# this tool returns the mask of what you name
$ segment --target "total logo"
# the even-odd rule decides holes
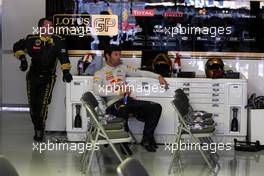
[[[148,10],[141,10],[133,9],[132,12],[132,16],[154,16],[155,15],[155,11],[150,9]]]

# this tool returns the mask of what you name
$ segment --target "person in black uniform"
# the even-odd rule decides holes
[[[14,44],[13,49],[15,56],[21,61],[20,68],[21,71],[26,71],[28,67],[28,63],[26,57],[27,53],[31,58],[31,64],[26,76],[27,84],[27,88],[28,100],[30,108],[30,113],[32,121],[34,126],[35,134],[33,138],[36,141],[42,141],[43,139],[45,127],[45,122],[47,118],[48,104],[50,104],[52,95],[53,88],[56,80],[56,68],[58,60],[60,61],[61,67],[63,74],[63,81],[68,83],[72,81],[72,76],[70,73],[70,69],[71,67],[66,48],[65,44],[65,40],[61,37],[57,35],[49,33],[48,28],[52,26],[52,21],[48,18],[43,18],[39,20],[38,25],[39,29],[42,28],[44,35],[29,35],[24,39],[20,40]]]

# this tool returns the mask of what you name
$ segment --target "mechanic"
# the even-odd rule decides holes
[[[165,79],[160,75],[147,71],[142,71],[126,65],[122,64],[120,59],[121,55],[121,50],[118,46],[114,45],[110,45],[105,49],[104,54],[106,62],[106,66],[96,72],[94,76],[94,85],[93,89],[96,94],[102,97],[106,97],[107,106],[108,104],[107,112],[113,115],[124,118],[127,120],[130,114],[134,114],[137,120],[145,122],[141,144],[146,150],[151,152],[155,152],[157,147],[154,136],[154,131],[159,121],[161,115],[162,109],[161,105],[157,103],[153,102],[133,99],[132,97],[127,97],[127,102],[123,102],[124,96],[131,94],[131,89],[127,86],[125,82],[126,76],[137,76],[153,78],[158,79],[161,85],[165,86],[167,83]],[[119,85],[119,89],[114,88],[115,85]],[[112,91],[107,90],[105,89],[112,88]]]
[[[20,40],[14,44],[13,49],[15,55],[20,61],[20,71],[26,71],[28,67],[28,63],[26,57],[27,53],[31,58],[31,64],[26,76],[28,101],[30,109],[30,115],[34,126],[35,134],[33,138],[36,141],[43,141],[45,126],[45,122],[47,118],[48,106],[50,104],[52,95],[53,88],[56,80],[56,68],[58,60],[60,61],[61,67],[63,74],[63,81],[68,83],[72,81],[72,76],[70,73],[70,69],[71,67],[66,48],[64,38],[54,34],[52,34],[50,29],[53,27],[52,20],[48,18],[41,18],[38,23],[39,31],[41,33],[34,35],[29,35],[25,38]]]

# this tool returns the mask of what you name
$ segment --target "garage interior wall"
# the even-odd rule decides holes
[[[0,0],[0,18],[1,16],[0,21],[0,107],[1,109],[2,101],[2,0]]]
[[[45,0],[19,0],[21,1],[13,0],[0,0],[1,2],[2,10],[1,14],[2,18],[2,24],[1,32],[2,36],[1,61],[1,84],[2,104],[27,104],[26,91],[26,83],[25,79],[26,73],[19,70],[19,66],[20,62],[15,58],[13,54],[12,49],[14,42],[20,39],[33,32],[33,27],[37,25],[37,21],[41,18],[45,16]]]
[[[0,96],[4,105],[16,105],[27,104],[26,89],[26,80],[25,82],[26,72],[19,71],[19,61],[13,56],[12,47],[14,42],[33,32],[33,28],[39,19],[45,16],[45,0],[0,0],[1,6],[1,24],[5,24],[0,27],[2,38],[0,45],[0,54],[1,59],[0,64]],[[247,77],[249,85],[248,89],[250,94],[254,92],[258,95],[263,95],[264,89],[263,77],[264,73],[264,59],[262,58],[246,60],[240,60],[236,58],[225,60],[227,65],[232,67],[235,71],[239,71]],[[189,71],[204,72],[203,67],[206,61],[205,57],[201,63],[199,58],[189,58],[185,60],[183,58],[183,65],[184,71]],[[53,97],[53,104],[58,104],[55,100],[59,98],[61,103],[64,103],[65,91],[65,85],[61,80],[61,73],[60,69],[57,69],[57,81],[55,86],[53,95],[55,95],[56,99]],[[77,62],[76,58],[70,58],[74,69]]]

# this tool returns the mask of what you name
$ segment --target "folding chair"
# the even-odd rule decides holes
[[[116,118],[111,118],[107,119],[107,118],[104,119],[107,123],[112,124],[116,124],[116,123],[120,124],[120,123],[124,125],[126,131],[129,133],[133,140],[136,145],[138,143],[136,138],[130,129],[128,125],[128,119],[121,118],[119,117],[114,117]],[[99,114],[103,117],[106,117],[107,116],[105,112],[104,114],[103,111],[99,106],[98,110]],[[106,108],[106,109],[108,108],[104,98],[102,96],[101,99],[102,103]]]
[[[190,105],[188,96],[185,93],[182,89],[177,89],[175,92],[175,98],[181,100],[182,104],[187,107],[188,107],[189,111],[190,111],[189,114],[192,118],[190,119],[195,123],[200,123],[200,124],[209,126],[214,127],[215,125],[215,123],[212,117],[212,113],[209,113],[205,111],[199,110],[194,110],[191,105]],[[199,140],[205,143],[213,143],[213,141],[211,137],[205,137],[203,138],[199,138]],[[216,157],[218,161],[219,157],[219,156],[216,152],[215,154],[215,158]]]
[[[100,123],[99,115],[97,111],[98,105],[98,103],[94,96],[91,92],[87,92],[85,93],[84,93],[81,99],[82,102],[87,111],[88,115],[90,118],[90,126],[87,130],[86,137],[86,143],[92,143],[92,148],[91,152],[87,151],[86,149],[82,156],[81,165],[81,170],[85,173],[87,169],[89,173],[91,166],[93,157],[95,150],[96,145],[94,144],[102,145],[109,144],[115,155],[116,155],[120,162],[124,161],[115,147],[114,144],[121,144],[122,147],[122,143],[127,143],[131,142],[132,139],[128,132],[127,132],[123,130],[106,130],[107,126]],[[87,165],[88,157],[89,158],[88,167]],[[125,148],[122,149],[126,150]]]
[[[12,164],[3,156],[0,155],[0,175],[3,176],[18,176],[18,174],[16,170]]]
[[[117,170],[118,176],[149,176],[149,175],[144,167],[138,160],[132,158],[128,158],[120,164],[117,168]]]
[[[215,127],[214,123],[210,124],[211,125],[200,124],[198,123],[202,123],[205,121],[199,122],[195,122],[194,119],[193,112],[192,108],[188,102],[188,98],[184,99],[182,94],[180,95],[176,93],[175,98],[172,102],[172,104],[176,111],[177,112],[180,125],[179,125],[175,144],[180,145],[180,141],[185,138],[187,137],[191,137],[191,138],[194,142],[198,144],[199,143],[200,145],[205,142],[207,143],[211,143],[214,141],[210,138],[214,134],[215,128]],[[213,155],[210,151],[206,152],[205,152],[199,147],[198,149],[202,156],[205,161],[211,170],[214,172],[214,169],[213,164],[215,165],[219,165],[216,158],[215,159]],[[180,153],[179,146],[175,152],[174,152],[172,161],[171,162],[169,168],[169,174],[171,173],[171,169],[175,160],[180,167],[181,167]],[[200,126],[204,128],[196,128],[196,124],[202,125]]]

